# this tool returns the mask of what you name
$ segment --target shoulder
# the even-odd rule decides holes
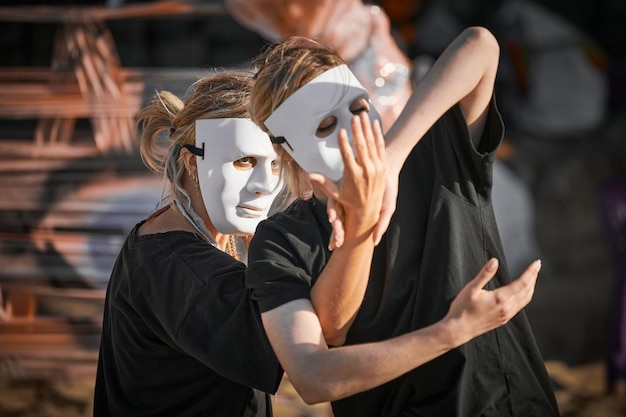
[[[316,217],[316,213],[323,204],[314,197],[307,200],[298,199],[291,203],[286,209],[271,216],[267,219],[261,222],[258,226],[270,228],[281,229],[289,228],[300,225],[304,225],[314,221]]]
[[[285,210],[272,216],[258,225],[255,233],[250,245],[250,253],[255,252],[260,246],[267,247],[270,242],[277,244],[286,244],[297,247],[304,242],[309,242],[305,245],[310,246],[312,242],[316,242],[327,234],[330,235],[330,226],[326,218],[326,209],[324,203],[314,197],[308,200],[296,200]]]
[[[262,311],[267,311],[292,300],[303,298],[308,298],[311,285],[326,264],[330,255],[328,248],[328,241],[330,234],[330,226],[327,220],[322,222],[321,218],[327,218],[324,204],[318,200],[313,199],[296,203],[280,215],[276,215],[259,225],[250,244],[248,256],[248,268],[246,274],[246,284],[253,292],[253,297]]]
[[[477,149],[473,149],[474,147],[470,140],[470,136],[467,124],[459,103],[455,105],[446,112],[435,124],[426,135],[432,140],[441,141],[441,137],[447,137],[456,143],[460,138],[460,143],[465,144],[480,154],[488,154],[493,152],[497,149],[504,137],[505,126],[499,110],[494,96],[490,102],[486,110],[488,112],[482,136]],[[425,139],[424,144],[430,141]]]
[[[175,271],[180,277],[185,276],[192,277],[204,284],[212,278],[223,275],[238,274],[245,270],[245,265],[202,239],[194,233],[183,231],[170,232],[139,236],[135,234],[131,236],[131,254],[140,259],[145,268],[161,273],[154,275],[158,276],[164,273]]]

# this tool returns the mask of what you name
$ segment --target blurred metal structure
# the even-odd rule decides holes
[[[121,4],[117,7],[97,6],[0,6],[0,21],[57,24],[50,67],[0,67],[0,119],[36,121],[33,140],[19,140],[6,137],[0,140],[0,325],[0,378],[93,378],[95,373],[106,284],[118,251],[130,227],[150,213],[159,199],[162,180],[145,170],[137,153],[137,131],[135,116],[144,104],[146,87],[166,81],[188,86],[201,74],[195,69],[165,70],[154,68],[125,68],[121,65],[114,39],[107,25],[109,20],[188,16],[197,18],[211,14],[226,14],[223,6],[176,1],[157,1],[139,4]],[[81,119],[88,119],[91,130],[88,134],[76,124]]]
[[[0,106],[0,118],[19,119],[39,119],[34,136],[37,147],[43,147],[48,144],[68,144],[74,135],[76,121],[79,117],[89,119],[97,149],[101,152],[133,152],[137,134],[134,118],[141,107],[144,84],[140,71],[127,70],[121,67],[114,40],[106,23],[107,20],[193,15],[222,14],[227,13],[222,5],[175,1],[157,1],[151,3],[128,5],[113,8],[90,6],[81,7],[53,6],[24,6],[0,7],[0,20],[7,21],[53,23],[61,23],[55,42],[50,68],[0,68],[0,89],[4,94]]]

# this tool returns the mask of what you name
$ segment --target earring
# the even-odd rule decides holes
[[[190,171],[188,171],[188,174],[191,179],[192,179],[195,184],[195,189],[197,194],[200,195],[199,184],[198,178],[192,175]]]

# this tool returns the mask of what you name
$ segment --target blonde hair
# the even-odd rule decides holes
[[[257,72],[250,100],[250,118],[265,131],[271,134],[264,123],[274,110],[292,94],[301,87],[323,72],[345,63],[334,50],[322,44],[308,38],[295,36],[289,38],[282,42],[271,45],[260,55],[253,62],[257,68]],[[275,146],[279,155],[283,160],[283,173],[285,184],[294,197],[307,198],[310,190],[304,190],[300,187],[301,179],[306,174],[302,168],[293,161],[280,146]]]
[[[183,160],[180,156],[180,150],[185,145],[196,145],[195,121],[199,119],[238,118],[249,118],[248,108],[253,81],[251,73],[215,72],[200,78],[187,91],[185,102],[167,90],[157,91],[153,98],[138,114],[137,121],[141,129],[140,146],[140,154],[144,163],[151,171],[164,176],[170,188],[168,194],[164,196],[163,203],[175,205],[200,234],[211,243],[216,245],[200,216],[193,210],[189,196],[183,186],[183,180],[185,171]]]

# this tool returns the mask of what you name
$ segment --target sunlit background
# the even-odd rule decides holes
[[[250,68],[249,60],[261,51],[267,40],[233,20],[221,1],[96,1],[3,1],[0,10],[0,308],[0,415],[89,415],[104,291],[119,248],[132,226],[152,211],[162,196],[163,180],[145,170],[137,151],[136,113],[157,89],[167,89],[183,97],[188,85],[207,72],[229,68]],[[502,54],[495,94],[508,130],[494,169],[494,203],[509,267],[516,276],[531,259],[542,258],[543,268],[533,301],[526,310],[555,385],[563,415],[610,416],[617,408],[605,396],[609,347],[626,322],[617,307],[626,305],[626,133],[626,3],[622,0],[547,0],[537,1],[390,0],[377,2],[390,17],[395,38],[418,71],[431,62],[463,27],[476,24],[488,26],[500,41]],[[330,415],[326,407],[303,407],[287,385],[276,400],[276,416]]]

